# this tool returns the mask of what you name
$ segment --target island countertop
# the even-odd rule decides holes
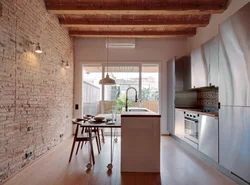
[[[161,117],[161,115],[150,110],[146,108],[130,107],[129,107],[127,112],[125,111],[124,110],[121,114],[121,117]]]

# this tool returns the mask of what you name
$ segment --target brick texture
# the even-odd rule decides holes
[[[71,122],[73,107],[73,48],[72,39],[69,37],[67,29],[60,26],[56,17],[47,13],[43,0],[0,0],[0,100],[0,182],[19,170],[33,160],[45,153],[72,133],[72,126]],[[43,54],[35,54],[33,45],[29,42],[39,42],[43,50]],[[70,69],[63,69],[61,60],[68,60],[71,67]],[[26,152],[32,152],[31,157],[26,158]],[[63,134],[62,138],[59,134]]]

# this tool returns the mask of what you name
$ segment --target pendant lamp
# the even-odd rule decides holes
[[[109,53],[108,44],[107,45],[106,43],[107,53],[107,72],[106,77],[100,80],[99,83],[99,84],[104,85],[115,85],[116,84],[115,80],[109,77],[108,71],[108,67]],[[107,37],[107,43],[108,43],[109,39],[108,41],[108,35]]]

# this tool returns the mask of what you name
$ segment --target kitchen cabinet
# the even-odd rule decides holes
[[[184,111],[179,109],[175,109],[175,131],[174,133],[178,138],[183,139],[184,139],[185,134],[184,117]]]
[[[219,96],[219,100],[221,103],[221,105],[236,106],[250,106],[250,44],[250,29],[249,24],[250,8],[249,8],[238,14],[236,14],[231,18],[220,25],[220,32],[219,55],[219,89],[220,87]]]
[[[218,140],[219,134],[218,118],[213,117],[211,116],[201,115],[199,127],[199,151],[200,151],[218,163],[218,146],[219,138]]]
[[[208,75],[207,64],[206,64],[204,52],[202,47],[200,47],[191,52],[191,84],[192,88],[206,87],[208,84]]]
[[[219,73],[219,36],[215,37],[209,41],[209,59],[208,76],[208,85],[211,86],[211,85],[214,86],[218,87],[219,83],[218,81]]]
[[[250,29],[249,25],[250,9],[250,3],[249,3],[220,25],[219,52],[219,99],[221,106],[219,113],[220,117],[219,122],[219,163],[227,169],[243,179],[250,182],[250,106],[250,49],[249,45],[250,41]]]
[[[219,118],[219,162],[222,166],[244,179],[250,182],[250,123],[250,107],[236,107],[222,106],[219,112],[220,117]]]
[[[132,112],[134,113],[125,113],[121,115],[121,172],[141,172],[160,173],[160,137],[161,136],[160,131],[160,116],[154,115],[153,117],[151,113]]]
[[[182,91],[183,89],[183,64],[184,63],[180,62],[180,60],[177,60],[175,63],[175,91]]]
[[[219,41],[218,37],[214,37],[214,38],[210,40],[204,44],[199,48],[198,48],[191,53],[191,64],[192,88],[197,88],[211,86],[218,86],[218,75],[219,47]]]
[[[175,89],[176,91],[180,91],[184,90],[191,89],[191,57],[189,56],[185,56],[178,59],[176,60],[175,65]]]
[[[174,124],[175,104],[175,56],[174,58],[167,62],[167,87],[168,91],[167,96],[167,104],[166,102],[167,108],[167,129],[170,133],[174,133]]]

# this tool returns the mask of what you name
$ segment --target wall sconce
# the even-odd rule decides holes
[[[69,67],[70,69],[70,66],[68,62],[69,61],[63,61],[62,59],[62,66],[68,69]]]
[[[41,52],[42,54],[42,50],[41,47],[39,43],[36,43],[31,41],[30,43],[33,45],[35,45],[35,52],[40,54]]]
[[[36,43],[35,52],[38,53],[42,53],[42,51],[39,43]]]

